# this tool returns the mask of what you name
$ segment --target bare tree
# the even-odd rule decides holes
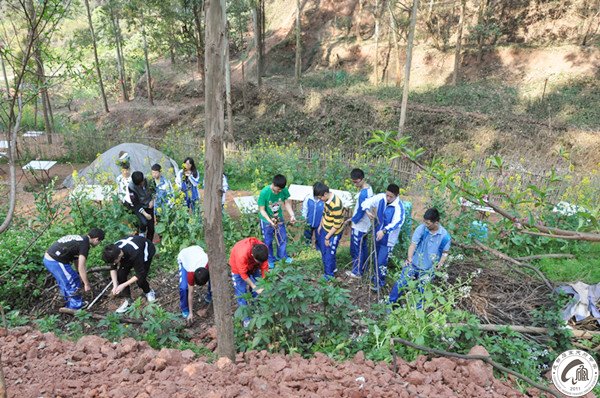
[[[196,68],[197,66],[197,72],[201,75],[201,79],[204,81],[205,80],[204,71],[204,45],[202,23],[202,17],[204,6],[204,0],[194,0],[192,3],[192,8],[194,16],[194,22],[196,33],[196,38],[195,42],[197,61]]]
[[[206,150],[205,169],[205,211],[204,215],[205,231],[205,238],[211,263],[210,279],[215,293],[214,307],[215,311],[215,324],[217,331],[217,352],[219,357],[225,356],[235,361],[235,351],[232,315],[233,294],[229,276],[230,270],[226,260],[223,232],[221,200],[223,190],[222,181],[224,158],[223,143],[224,123],[224,107],[223,94],[225,90],[224,83],[227,36],[225,32],[226,22],[225,9],[225,0],[206,0],[206,40],[205,61],[207,78],[205,80],[205,146]]]
[[[112,3],[113,0],[108,0],[107,5],[115,40],[116,59],[121,89],[122,96],[122,100],[126,102],[129,101],[129,97],[128,92],[126,79],[127,79],[123,54],[122,51],[122,39],[119,21],[116,11]]]
[[[225,72],[226,96],[227,127],[228,139],[233,141],[233,122],[232,107],[231,84],[231,72],[229,40],[229,26],[228,24],[225,33],[227,38],[226,43]]]
[[[109,109],[105,92],[99,61],[97,49],[97,43],[95,33],[93,26],[91,12],[88,0],[84,0],[85,5],[86,9],[89,27],[92,40],[96,71],[97,72],[100,91],[102,96],[104,108],[106,113],[109,113]]]
[[[296,14],[296,46],[295,69],[295,80],[297,84],[300,82],[301,74],[302,63],[301,54],[301,17],[302,7],[301,0],[296,0],[296,7],[297,9]]]
[[[390,29],[391,29],[395,46],[397,59],[396,60],[396,86],[400,86],[402,77],[401,70],[401,53],[399,39],[398,28],[397,24],[396,19],[393,12],[391,1],[388,1],[388,10],[390,18]]]
[[[4,44],[0,41],[0,61],[2,69],[4,81],[5,81],[6,93],[6,97],[9,101],[10,99],[10,87],[8,79],[5,65],[3,52],[4,48]]]
[[[154,106],[154,103],[152,89],[152,80],[148,52],[148,47],[146,34],[144,14],[141,8],[140,11],[141,30],[143,42],[143,48],[145,64],[146,77],[147,87],[147,92],[148,98],[150,105]]]
[[[414,39],[417,17],[419,4],[419,0],[413,0],[413,5],[411,15],[407,46],[404,79],[404,83],[401,107],[401,112],[398,133],[400,137],[403,133],[406,117],[406,113],[408,101],[409,89],[410,73],[412,58],[412,54]]]
[[[466,0],[461,0],[459,25],[458,26],[456,43],[454,64],[454,68],[452,82],[453,85],[457,85],[459,73],[461,62],[461,56],[462,38],[464,21],[466,4]]]
[[[36,25],[31,25],[28,27],[32,30],[28,33],[33,37],[33,57],[36,65],[38,84],[38,88],[42,101],[42,108],[47,139],[49,144],[52,144],[53,124],[51,113],[51,106],[48,94],[44,65],[42,57],[40,36]],[[33,0],[27,0],[26,7],[26,11],[34,21],[36,18],[36,11]]]
[[[260,88],[262,84],[262,79],[264,72],[265,42],[264,44],[266,27],[265,18],[265,5],[264,0],[256,0],[252,9],[252,13],[256,58],[257,80],[257,84]]]

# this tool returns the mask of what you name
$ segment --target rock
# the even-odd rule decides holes
[[[287,361],[283,358],[279,357],[275,357],[277,358],[272,359],[267,362],[267,366],[268,366],[275,372],[279,372],[288,366],[288,365]]]
[[[80,338],[76,345],[76,349],[80,350],[87,354],[100,353],[102,348],[107,342],[107,340],[101,337],[93,335],[87,335]]]
[[[192,361],[195,357],[195,353],[191,350],[188,349],[181,352],[181,357],[183,361],[187,363],[188,362]]]
[[[478,360],[474,360],[469,363],[467,367],[471,381],[475,383],[478,386],[485,387],[489,386],[492,382],[493,378],[493,370],[492,366],[488,364]],[[469,351],[469,355],[473,355],[490,356],[483,346],[475,346]]]
[[[216,365],[218,369],[222,370],[231,366],[233,366],[233,364],[231,360],[229,358],[225,357],[222,357],[217,360]]]
[[[426,378],[424,374],[420,372],[415,370],[416,371],[413,371],[405,378],[407,382],[408,382],[413,385],[418,386],[424,384]]]
[[[162,348],[159,353],[157,357],[165,360],[167,366],[174,366],[178,365],[182,362],[182,358],[181,351],[173,349]]]
[[[362,350],[357,352],[353,359],[353,362],[356,364],[363,364],[365,360],[364,352]]]
[[[158,371],[161,371],[165,369],[168,365],[167,360],[163,358],[158,357],[153,360],[154,364],[154,369]]]

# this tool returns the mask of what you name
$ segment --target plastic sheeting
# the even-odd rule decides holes
[[[86,182],[85,183],[91,185],[104,183],[108,178],[114,181],[121,172],[117,162],[120,152],[128,152],[130,160],[130,172],[141,171],[145,176],[149,176],[151,172],[151,166],[156,163],[162,165],[162,174],[174,181],[174,177],[179,170],[177,163],[160,151],[156,149],[143,144],[135,143],[122,143],[108,150],[99,156],[88,166],[78,172],[79,178],[83,178]],[[71,175],[63,181],[63,185],[69,189],[75,184]],[[105,176],[107,172],[110,176]]]

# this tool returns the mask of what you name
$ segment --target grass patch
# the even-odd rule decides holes
[[[594,284],[600,282],[600,269],[598,266],[598,258],[600,258],[600,245],[596,244],[588,244],[582,243],[578,245],[577,259],[546,259],[540,260],[538,264],[542,272],[551,280],[557,282],[571,282],[582,281],[589,284]]]

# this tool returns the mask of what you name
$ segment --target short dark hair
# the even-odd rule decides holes
[[[160,164],[156,163],[152,165],[151,168],[152,171],[156,171],[160,172],[162,169]]]
[[[399,186],[395,184],[389,184],[386,190],[392,193],[396,196],[400,195],[399,194]]]
[[[267,246],[264,244],[254,244],[252,248],[252,255],[257,262],[261,263],[267,260],[268,260],[268,255],[269,255]]]
[[[209,280],[209,270],[203,267],[201,267],[194,271],[194,280],[196,284],[196,285],[201,286],[205,285]]]
[[[136,185],[140,185],[144,180],[144,176],[142,172],[138,171],[134,171],[131,176],[132,182]]]
[[[102,257],[106,264],[112,264],[115,262],[119,255],[121,251],[115,244],[109,244],[104,248]]]
[[[329,192],[329,187],[323,183],[322,182],[318,182],[313,185],[313,194],[315,197],[319,197],[324,195],[324,194]]]
[[[435,208],[431,208],[427,210],[426,211],[424,215],[424,219],[433,222],[437,222],[440,220],[440,216],[439,211]]]
[[[285,176],[280,174],[276,175],[275,175],[273,179],[273,185],[282,189],[284,189],[287,183],[287,180]]]
[[[364,170],[358,169],[360,168],[356,168],[351,171],[350,176],[352,180],[364,179],[365,175],[363,171]]]
[[[101,241],[104,240],[105,236],[105,232],[101,229],[97,228],[91,228],[88,233],[89,238],[97,238]]]

